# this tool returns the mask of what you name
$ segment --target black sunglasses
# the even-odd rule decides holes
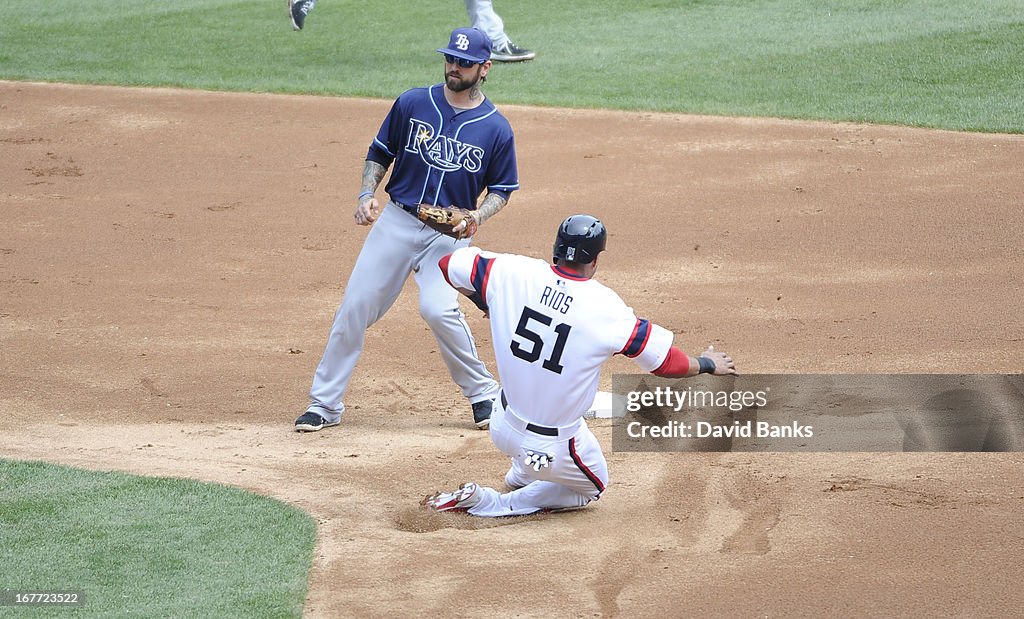
[[[464,68],[468,68],[478,64],[484,64],[480,62],[459,58],[449,54],[444,54],[445,61],[449,64],[458,64],[459,67]]]

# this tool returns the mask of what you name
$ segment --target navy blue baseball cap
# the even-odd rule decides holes
[[[466,28],[458,28],[452,31],[448,47],[435,50],[441,53],[478,63],[482,63],[490,59],[492,50],[492,41],[484,32],[476,28],[468,27]]]

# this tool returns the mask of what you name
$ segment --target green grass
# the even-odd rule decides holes
[[[15,590],[80,590],[86,594],[83,609],[62,609],[62,613],[90,616],[187,617],[301,617],[315,535],[315,523],[304,513],[280,502],[233,488],[179,479],[147,478],[121,474],[89,472],[41,463],[0,460],[0,587]],[[53,616],[55,609],[17,608],[17,617]]]
[[[517,42],[538,52],[537,60],[519,65],[497,65],[486,90],[499,103],[845,120],[984,131],[1024,133],[1024,0],[796,0],[644,1],[596,0],[585,2],[520,0],[498,4],[508,32]],[[11,2],[0,5],[0,77],[8,79],[165,86],[226,90],[307,93],[391,99],[407,87],[440,81],[441,63],[433,49],[443,45],[451,28],[467,21],[461,2],[321,0],[309,17],[304,32],[291,32],[283,0],[130,0],[53,0],[31,5]]]

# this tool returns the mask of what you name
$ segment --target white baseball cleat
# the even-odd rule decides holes
[[[479,488],[477,484],[470,482],[461,485],[458,490],[451,492],[438,492],[423,499],[421,505],[433,511],[441,512],[450,511],[464,512],[480,503],[482,497],[478,492]]]

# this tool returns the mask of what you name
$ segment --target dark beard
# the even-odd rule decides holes
[[[462,92],[476,86],[479,82],[479,76],[476,77],[470,80],[465,80],[458,77],[446,75],[446,84],[449,89],[454,92]]]

